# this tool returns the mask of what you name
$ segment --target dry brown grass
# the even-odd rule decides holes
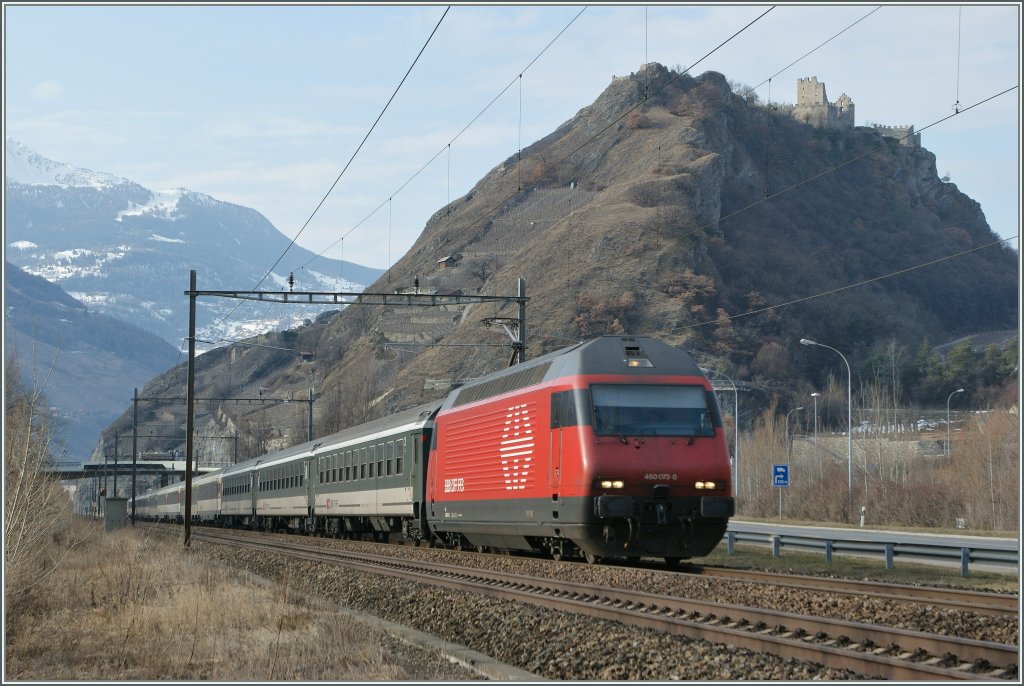
[[[374,633],[328,610],[306,604],[302,598],[261,586],[182,548],[179,540],[147,535],[139,528],[104,533],[95,522],[75,521],[75,540],[82,540],[51,575],[7,606],[5,680],[208,680],[215,681],[330,680],[402,680],[431,678],[422,674],[410,674],[382,648]]]

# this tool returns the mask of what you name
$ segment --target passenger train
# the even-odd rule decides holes
[[[371,536],[380,541],[392,535],[452,547],[547,553],[555,558],[661,558],[669,563],[709,553],[721,539],[734,510],[730,467],[722,420],[712,386],[687,353],[651,337],[602,336],[483,377],[453,390],[443,401],[428,404],[194,478],[192,518],[196,523],[354,538]],[[183,521],[183,482],[139,496],[135,512],[144,520]]]

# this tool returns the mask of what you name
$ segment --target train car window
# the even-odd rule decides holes
[[[400,458],[404,457],[405,447],[405,443],[406,439],[404,437],[399,439],[395,442],[396,452],[396,457]]]
[[[385,455],[386,459],[391,460],[394,456],[394,441],[390,441],[385,444]]]
[[[377,463],[377,474],[379,478],[385,475],[384,470],[384,461],[380,459]]]
[[[365,464],[361,464],[359,470],[360,474],[359,478],[361,479],[365,479],[366,477],[366,466]]]
[[[403,474],[403,467],[404,457],[396,457],[396,474]]]
[[[393,472],[394,460],[392,459],[388,459],[386,463],[386,473],[389,477]]]
[[[368,466],[368,478],[374,478],[374,463],[369,461]]]
[[[591,388],[595,434],[624,437],[629,436],[713,436],[715,431],[712,416],[707,403],[707,396],[704,387],[681,385],[595,384]]]

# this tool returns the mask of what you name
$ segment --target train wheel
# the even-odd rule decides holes
[[[584,552],[584,557],[588,565],[593,565],[600,561],[601,558],[597,555],[589,552]]]
[[[562,561],[564,555],[560,552],[552,552],[551,556],[554,561],[558,562]]]

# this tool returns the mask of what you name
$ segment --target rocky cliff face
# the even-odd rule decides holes
[[[655,64],[645,72],[615,79],[600,97],[553,133],[495,167],[469,193],[436,212],[413,247],[370,291],[391,291],[418,285],[422,291],[515,295],[519,276],[526,279],[529,357],[599,334],[625,332],[655,336],[690,349],[702,363],[732,370],[744,378],[767,380],[808,373],[787,351],[802,336],[845,341],[855,358],[894,338],[912,345],[926,336],[939,341],[960,333],[1016,326],[1016,257],[999,246],[824,297],[807,298],[922,264],[996,240],[976,203],[937,178],[932,153],[889,144],[873,130],[820,130],[732,94],[723,75],[682,76]],[[433,399],[453,384],[507,365],[511,352],[501,319],[516,317],[515,306],[479,305],[424,311],[398,308],[352,307],[322,327],[307,327],[298,334],[314,345],[320,382],[318,424],[322,431]],[[226,376],[211,367],[212,379]]]

